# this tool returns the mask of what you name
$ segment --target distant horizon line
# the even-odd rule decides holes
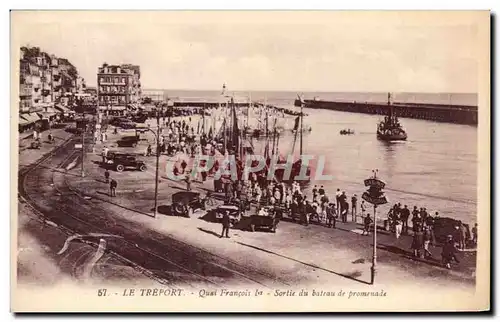
[[[233,90],[227,90],[228,93],[235,92],[274,92],[301,93],[375,93],[379,94],[386,93],[393,93],[416,94],[471,94],[478,95],[478,92],[435,92],[423,91],[419,92],[413,91],[354,91],[350,90],[338,91],[334,90],[330,91],[320,90],[322,91],[302,90],[278,90],[274,89],[270,90],[246,90],[237,89]],[[173,88],[143,88],[142,91],[196,91],[213,92],[218,91],[222,92],[222,88],[216,89],[189,89],[181,88],[177,89]],[[92,88],[97,88],[94,84],[93,86],[86,86]]]

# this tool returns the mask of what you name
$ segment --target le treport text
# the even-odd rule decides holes
[[[353,298],[368,297],[383,297],[388,296],[384,290],[373,291],[331,290],[320,290],[314,289],[308,290],[304,289],[298,290],[290,290],[276,289],[271,291],[258,289],[250,290],[249,289],[243,290],[215,289],[202,289],[195,291],[189,291],[181,289],[146,288],[126,288],[116,293],[106,289],[98,289],[98,296],[111,296],[109,295],[132,297],[136,296],[145,297],[156,297],[167,296],[174,297],[194,295],[200,298],[219,297],[250,297],[261,296],[284,297],[301,297],[305,296],[332,297],[345,297],[349,299]]]

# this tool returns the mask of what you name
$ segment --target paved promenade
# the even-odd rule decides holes
[[[69,243],[65,250],[64,245],[72,233],[62,227],[58,227],[52,223],[45,221],[38,211],[32,207],[22,199],[18,202],[17,233],[17,275],[19,285],[23,287],[36,287],[62,284],[66,285],[80,283],[102,287],[110,283],[114,284],[127,281],[127,285],[148,286],[158,285],[158,283],[145,276],[129,265],[109,253],[103,254],[98,263],[92,265],[91,260],[96,253],[98,239],[92,244],[77,242]],[[20,137],[20,146],[25,145],[26,149],[21,149],[19,153],[19,167],[21,171],[26,167],[38,161],[72,136],[63,129],[56,129],[51,131],[55,138],[54,144],[43,143],[41,149],[32,149],[28,148],[31,139]]]
[[[99,165],[100,158],[100,145],[96,145],[96,153],[87,155],[85,166],[86,178],[78,177],[79,167],[69,171],[66,182],[83,197],[92,198],[93,202],[115,215],[117,224],[122,221],[133,222],[146,234],[151,230],[161,234],[165,234],[189,244],[237,261],[251,258],[255,265],[266,267],[277,272],[286,280],[306,281],[320,284],[330,282],[352,284],[367,283],[370,279],[370,272],[372,249],[372,237],[361,235],[361,225],[353,223],[338,223],[336,230],[314,224],[307,227],[284,220],[280,223],[277,234],[262,232],[252,232],[233,230],[231,239],[219,239],[220,225],[199,219],[204,213],[195,214],[192,218],[183,218],[171,216],[169,210],[172,194],[185,189],[185,183],[172,181],[161,175],[159,186],[159,215],[152,219],[154,200],[154,175],[155,157],[141,157],[149,165],[146,172],[126,171],[120,173],[111,171],[111,177],[118,181],[117,197],[110,197],[103,175],[104,171]],[[475,252],[463,252],[458,255],[462,262],[451,270],[440,267],[440,247],[431,247],[435,260],[412,259],[410,249],[411,237],[403,236],[398,240],[391,234],[380,230],[378,241],[378,283],[406,283],[411,280],[430,285],[439,285],[445,287],[472,287],[475,279]],[[192,184],[194,190],[204,193],[213,187],[212,180],[203,183],[197,182]],[[139,147],[127,151],[140,153],[144,147]],[[163,155],[160,162],[168,162],[169,158]],[[111,146],[114,138],[105,144]]]

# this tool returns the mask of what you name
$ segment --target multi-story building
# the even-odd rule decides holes
[[[67,59],[59,58],[42,51],[37,47],[21,47],[20,72],[20,91],[19,95],[20,101],[20,111],[23,112],[40,109],[46,106],[52,105],[56,102],[59,102],[64,93],[69,92],[74,93],[76,88],[76,83],[77,73],[76,69]]]
[[[116,107],[116,109],[125,109],[131,105],[138,104],[140,103],[141,94],[140,73],[140,66],[128,64],[116,65],[109,65],[105,63],[100,67],[98,68],[97,79],[98,102],[99,106],[106,108],[110,107]]]

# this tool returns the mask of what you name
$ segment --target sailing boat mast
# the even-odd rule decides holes
[[[249,102],[247,108],[247,112],[246,123],[245,125],[247,129],[249,125],[249,119],[250,107],[252,103],[251,97],[251,93],[249,93]]]
[[[302,155],[303,149],[303,141],[302,137],[303,133],[303,103],[301,99],[300,121],[300,155]]]
[[[202,115],[203,124],[202,127],[202,133],[205,134],[206,134],[205,129],[205,104],[203,104]]]

